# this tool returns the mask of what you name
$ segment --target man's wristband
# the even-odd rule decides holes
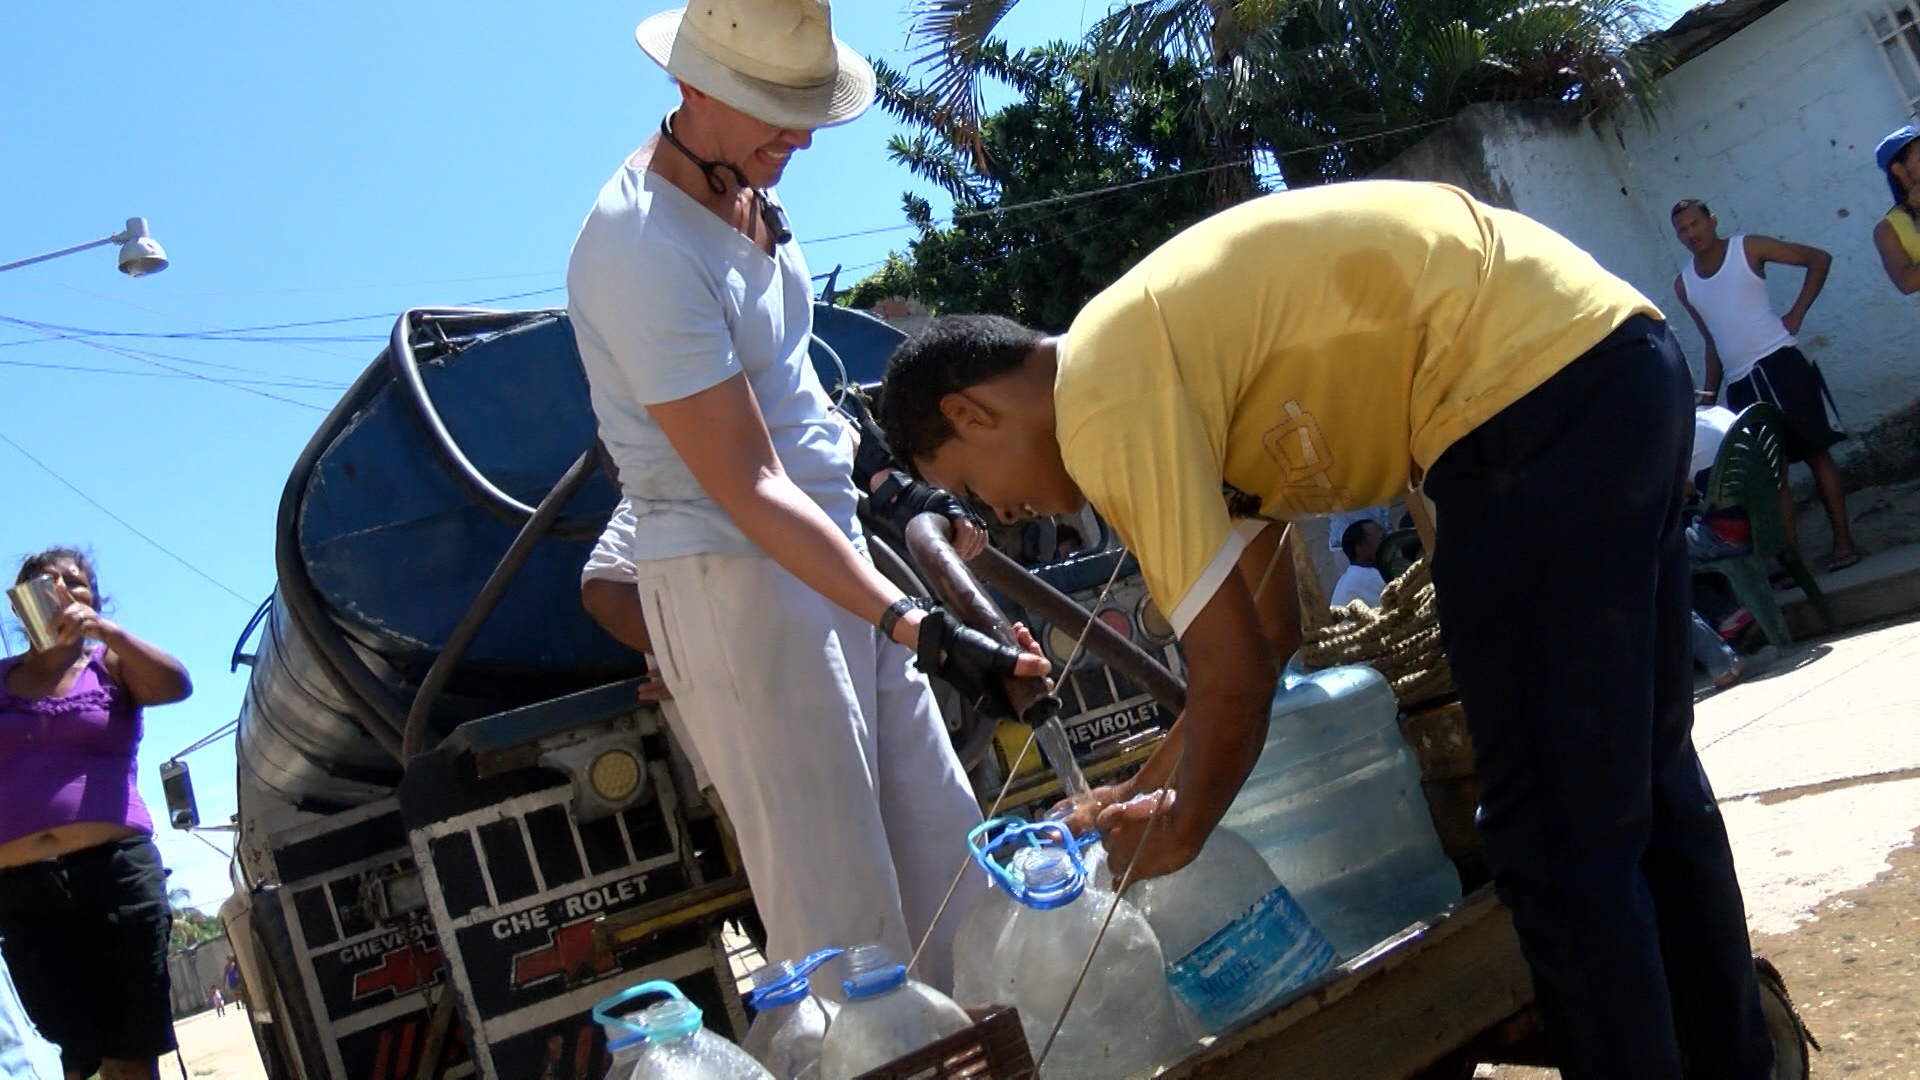
[[[924,611],[932,609],[932,602],[926,598],[909,595],[903,595],[885,610],[878,621],[877,628],[885,639],[893,641],[893,631],[899,620],[910,610],[918,609]]]

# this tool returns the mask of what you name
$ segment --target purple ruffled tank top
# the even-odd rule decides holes
[[[0,844],[62,825],[87,822],[123,825],[150,834],[152,818],[136,788],[137,750],[143,733],[142,710],[106,670],[104,645],[96,646],[68,694],[35,699],[19,698],[5,689],[5,680],[20,657],[0,659]]]

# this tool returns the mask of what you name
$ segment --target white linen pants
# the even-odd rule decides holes
[[[797,960],[817,949],[879,941],[906,963],[967,858],[966,834],[982,817],[923,674],[913,667],[911,653],[806,586],[768,557],[702,554],[637,563],[636,583],[659,665],[690,738],[729,813],[768,939],[769,960]],[[912,974],[943,991],[951,986],[953,932],[986,886],[982,873],[970,865]],[[839,998],[838,988],[820,980],[815,988]]]

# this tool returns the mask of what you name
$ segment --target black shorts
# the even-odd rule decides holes
[[[1763,357],[1748,375],[1726,386],[1728,406],[1736,413],[1760,400],[1776,405],[1785,418],[1784,444],[1789,462],[1800,462],[1849,438],[1840,428],[1840,421],[1821,371],[1795,347],[1789,346]]]
[[[64,1070],[91,1076],[104,1058],[146,1061],[175,1049],[166,951],[172,922],[161,858],[150,837],[138,836],[102,844],[55,859],[0,871],[0,947],[27,1014],[47,1039],[61,1048]]]

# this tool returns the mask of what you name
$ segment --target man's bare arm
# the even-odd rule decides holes
[[[1745,245],[1749,259],[1760,264],[1755,268],[1758,273],[1769,263],[1804,267],[1805,273],[1801,289],[1794,303],[1781,320],[1789,333],[1798,334],[1807,313],[1823,288],[1831,267],[1831,256],[1824,249],[1763,236],[1747,236]]]
[[[1714,340],[1703,319],[1691,304],[1686,294],[1683,277],[1675,276],[1674,289],[1677,297],[1695,324],[1705,344],[1704,357],[1703,387],[1698,397],[1709,404],[1718,399],[1723,370]]]
[[[581,584],[581,605],[598,625],[616,640],[638,652],[651,655],[653,651],[650,635],[637,589],[633,582],[591,577]]]

